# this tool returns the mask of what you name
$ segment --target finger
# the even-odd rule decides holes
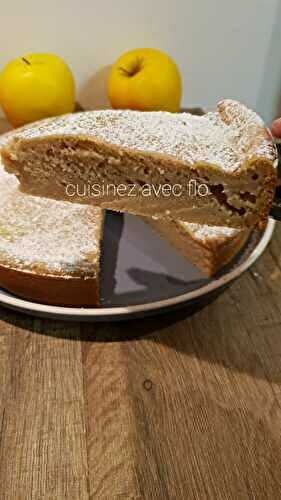
[[[281,138],[281,118],[272,122],[271,129],[273,136],[277,138]]]

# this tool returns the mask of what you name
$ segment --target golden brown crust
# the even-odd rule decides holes
[[[33,273],[26,271],[14,269],[0,264],[0,286],[5,289],[23,299],[50,305],[74,307],[88,307],[100,304],[99,293],[99,277],[91,278],[83,278],[59,276],[55,276]]]
[[[240,149],[244,157],[244,162],[248,160],[251,157],[267,160],[271,163],[275,161],[277,157],[277,153],[270,130],[266,126],[261,118],[255,113],[237,101],[226,99],[218,102],[217,109],[220,117],[224,123],[235,128],[237,132],[236,139],[237,146],[236,147]]]
[[[100,243],[102,236],[104,214],[103,214],[97,239],[93,244],[93,249],[95,246],[95,255],[93,255],[92,270],[83,271],[81,267],[77,267],[66,272],[61,269],[50,269],[46,263],[30,262],[23,263],[19,261],[15,262],[14,258],[10,257],[6,254],[3,254],[0,259],[0,286],[23,299],[51,305],[70,307],[91,307],[100,305],[100,269],[97,263],[97,251],[98,253],[98,263],[100,259]],[[89,220],[89,224],[95,224],[95,213],[91,214],[87,213],[87,220]],[[86,255],[87,265],[90,266],[91,260],[91,255]]]

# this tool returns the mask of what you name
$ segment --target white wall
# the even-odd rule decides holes
[[[199,105],[210,108],[222,97],[236,98],[261,111],[268,121],[275,114],[281,90],[281,38],[279,26],[281,26],[280,0],[173,0],[117,0],[113,1],[77,0],[50,0],[46,2],[10,0],[1,4],[0,48],[0,67],[11,58],[29,52],[48,51],[58,53],[66,59],[72,68],[80,86],[102,67],[109,64],[124,51],[131,48],[146,46],[156,47],[165,50],[175,58],[182,72],[184,85],[184,95],[183,102],[184,106]]]

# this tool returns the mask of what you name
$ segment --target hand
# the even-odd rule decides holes
[[[277,119],[272,122],[271,129],[273,136],[277,138],[281,138],[281,118]]]

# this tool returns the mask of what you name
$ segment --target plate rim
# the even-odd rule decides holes
[[[4,290],[0,289],[0,304],[14,310],[27,314],[59,319],[86,320],[111,320],[132,317],[142,314],[146,315],[150,313],[162,311],[193,301],[216,291],[230,283],[237,278],[254,264],[259,257],[263,254],[272,237],[276,223],[272,218],[269,218],[263,234],[258,243],[245,261],[224,275],[215,280],[208,283],[199,288],[174,297],[148,303],[128,306],[101,307],[89,308],[81,308],[58,306],[54,306],[25,300],[17,297]]]

